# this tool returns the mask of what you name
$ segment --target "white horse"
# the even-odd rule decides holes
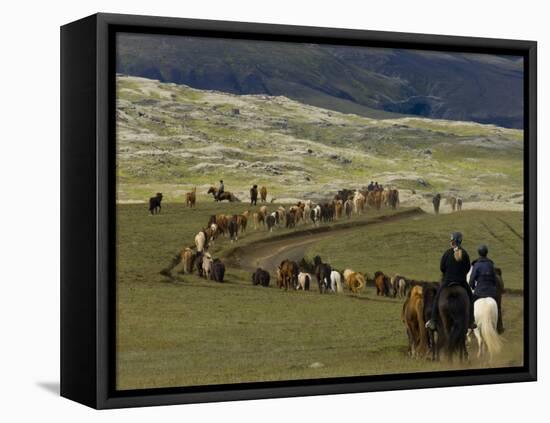
[[[364,208],[365,198],[366,197],[357,190],[353,198],[354,210],[356,214],[362,213]]]
[[[315,226],[318,226],[320,221],[321,213],[321,209],[320,205],[318,205],[313,208],[314,213],[313,218],[313,219]]]
[[[206,279],[212,279],[212,267],[213,261],[212,257],[210,253],[206,253],[203,258],[203,263],[202,261],[203,269],[203,274]]]
[[[473,330],[478,343],[478,358],[488,350],[489,356],[489,361],[492,361],[493,357],[501,351],[502,347],[502,341],[496,329],[498,318],[498,309],[496,301],[490,297],[477,299],[474,304],[474,316],[477,328]]]
[[[212,241],[212,242],[217,238],[219,234],[218,230],[218,226],[216,223],[212,223],[210,227],[212,233],[210,241]]]
[[[312,278],[310,274],[308,273],[300,272],[298,275],[298,285],[296,286],[296,290],[300,290],[301,289],[305,291],[310,289],[310,286]]]
[[[194,239],[197,250],[197,252],[203,252],[205,248],[206,242],[206,237],[204,231],[200,231],[195,237],[195,239]]]
[[[306,202],[303,210],[303,214],[304,220],[303,218],[304,224],[307,224],[310,219],[311,211],[311,207],[308,203],[306,200]]]
[[[330,275],[331,283],[331,290],[337,293],[342,293],[343,291],[343,287],[340,273],[334,270],[333,270]]]
[[[407,287],[406,280],[402,278],[401,277],[398,281],[398,291],[397,291],[400,298],[404,298],[406,297],[406,293]]]

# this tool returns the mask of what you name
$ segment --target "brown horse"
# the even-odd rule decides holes
[[[384,296],[390,296],[390,284],[391,286],[390,279],[383,272],[379,271],[377,271],[374,276],[376,291],[377,296],[381,295]]]
[[[364,275],[362,273],[353,271],[352,269],[346,269],[343,273],[345,285],[354,293],[358,293],[365,287],[366,283]]]
[[[267,188],[264,186],[262,186],[260,190],[261,203],[262,202],[266,202],[267,196]]]
[[[241,232],[243,232],[246,230],[249,213],[248,209],[247,211],[243,212],[243,214],[237,216],[237,222],[239,226]]]
[[[196,187],[194,187],[192,191],[186,193],[186,206],[189,207],[195,207],[196,201]]]
[[[229,219],[229,217],[222,214],[220,214],[216,216],[216,220],[215,222],[217,226],[217,230],[222,234],[226,234],[228,229]]]
[[[160,273],[165,276],[172,277],[172,270],[178,266],[183,262],[183,267],[179,273],[192,273],[193,268],[197,257],[196,253],[189,247],[183,249],[178,253],[174,256],[169,265],[164,269],[162,269]]]
[[[420,285],[415,285],[409,292],[403,305],[401,317],[406,329],[409,345],[408,352],[410,356],[415,358],[424,356],[428,349],[428,342],[427,333],[425,328],[423,287]]]
[[[378,190],[374,190],[376,191],[370,191],[368,194],[367,203],[370,207],[374,207],[378,210],[380,210],[382,203],[382,192]]]
[[[398,190],[394,188],[395,189],[390,189],[388,195],[388,202],[389,206],[393,209],[396,209],[399,205],[399,192]]]
[[[208,189],[207,194],[212,194],[216,202],[220,202],[226,200],[230,202],[236,202],[240,201],[230,192],[226,192],[220,193],[222,194],[218,196],[218,189],[212,186]]]
[[[279,288],[284,287],[285,291],[289,289],[293,289],[297,286],[298,280],[299,268],[296,262],[287,260],[282,261],[277,270],[277,284]]]

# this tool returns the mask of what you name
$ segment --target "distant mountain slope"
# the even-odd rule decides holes
[[[397,117],[401,114],[498,124],[500,126],[521,128],[523,123],[523,71],[521,59],[513,57],[387,49],[270,42],[129,34],[119,34],[117,42],[117,72],[181,84],[200,89],[211,89],[238,94],[252,94],[283,95],[307,104],[343,112],[378,118]]]
[[[118,76],[117,81],[117,151],[118,199],[125,202],[146,199],[154,192],[163,192],[169,201],[182,201],[185,191],[196,185],[198,195],[204,197],[209,186],[224,178],[226,189],[245,199],[252,184],[267,185],[271,196],[279,198],[328,198],[341,188],[355,188],[367,185],[370,180],[398,186],[404,196],[413,189],[417,192],[416,201],[437,192],[455,192],[471,204],[475,201],[496,201],[507,207],[522,201],[523,179],[523,131],[475,123],[421,118],[375,119],[336,112],[300,103],[282,96],[239,95],[203,90],[136,77]]]

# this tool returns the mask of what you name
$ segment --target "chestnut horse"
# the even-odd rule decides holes
[[[266,202],[267,194],[267,188],[264,186],[262,186],[260,190],[261,203],[262,202]]]
[[[187,193],[186,194],[186,206],[189,207],[195,207],[196,201],[196,187],[194,187],[192,191]]]

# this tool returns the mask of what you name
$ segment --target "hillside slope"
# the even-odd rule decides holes
[[[117,79],[118,201],[142,201],[155,192],[162,191],[169,201],[183,201],[183,192],[197,185],[199,195],[204,195],[207,187],[224,178],[227,189],[245,198],[252,183],[268,186],[271,198],[326,198],[342,187],[354,188],[364,186],[371,180],[395,185],[403,191],[402,198],[412,204],[426,205],[432,192],[456,192],[471,203],[490,202],[496,207],[509,208],[522,203],[523,175],[522,159],[523,155],[523,131],[473,123],[415,118],[377,120],[352,114],[344,114],[300,103],[281,96],[239,95],[203,90],[141,78],[118,75]],[[409,195],[412,188],[417,195]]]
[[[262,94],[274,96],[282,95],[304,103],[328,109],[377,118],[396,117],[395,113],[434,118],[473,121],[520,128],[523,124],[523,65],[521,58],[487,55],[341,46],[173,36],[156,36],[136,34],[120,34],[117,39],[117,72],[187,85],[195,88],[216,90],[238,94]]]

